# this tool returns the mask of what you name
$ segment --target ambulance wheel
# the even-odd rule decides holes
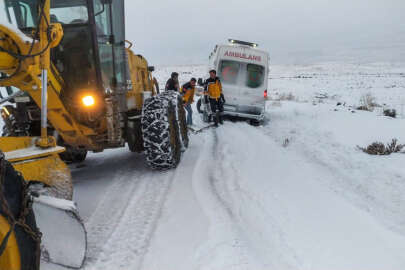
[[[210,123],[212,120],[212,116],[210,115],[205,111],[203,113],[203,121],[207,123]]]
[[[197,102],[197,109],[198,113],[202,114],[203,112],[201,109],[202,102],[201,97]]]
[[[20,225],[16,225],[5,243],[5,248],[0,256],[0,269],[15,270],[39,270],[40,250],[40,243],[35,240],[32,235],[27,232]],[[0,195],[7,203],[9,207],[9,211],[15,219],[20,216],[20,214],[24,212],[23,209],[27,210],[25,219],[25,223],[34,233],[36,237],[39,237],[39,232],[36,223],[34,214],[32,209],[28,202],[24,202],[24,196],[28,196],[27,191],[24,187],[24,179],[16,172],[11,164],[7,161],[4,160],[0,170],[4,171],[1,183],[3,192]],[[4,205],[0,203],[0,246],[5,239],[10,229],[10,225]]]
[[[143,107],[141,123],[142,123],[142,131],[147,164],[154,169],[165,170],[177,167],[181,158],[181,142],[176,114],[176,106],[173,101],[173,99],[169,99],[163,95],[160,94],[146,100]]]
[[[249,124],[252,126],[256,126],[256,127],[261,125],[263,123],[259,120],[251,119],[253,120],[249,120]]]

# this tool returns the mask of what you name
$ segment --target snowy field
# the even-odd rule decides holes
[[[75,189],[75,199],[86,224],[89,242],[85,270],[118,269],[124,270],[199,269],[203,270],[250,269],[373,270],[405,270],[405,154],[399,153],[388,156],[369,156],[356,147],[365,146],[375,141],[389,142],[394,138],[405,144],[404,94],[405,90],[405,65],[382,64],[356,65],[329,63],[308,66],[273,66],[270,76],[270,99],[267,104],[267,120],[264,126],[254,127],[242,122],[227,122],[222,126],[191,136],[191,143],[178,169],[166,172],[154,172],[147,168],[143,155],[131,153],[126,149],[118,149],[90,155],[80,168],[72,167]],[[179,72],[182,83],[192,77],[206,77],[206,66],[178,66],[174,67],[158,67],[155,74],[162,88],[173,70]],[[378,105],[373,112],[354,110],[361,105],[364,96],[373,97],[373,102]],[[383,108],[395,108],[399,114],[396,120],[382,115]],[[196,110],[193,116],[197,125],[201,125]],[[45,269],[61,269],[46,264]]]

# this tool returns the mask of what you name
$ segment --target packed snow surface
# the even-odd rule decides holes
[[[401,109],[404,105],[405,76],[403,72],[405,65],[379,64],[360,65],[327,63],[308,66],[274,66],[270,75],[270,99],[267,103],[267,119],[263,126],[254,127],[242,122],[228,122],[216,129],[208,129],[198,134],[191,134],[191,143],[177,169],[164,172],[152,171],[146,166],[144,155],[131,153],[126,149],[117,149],[90,155],[81,166],[71,165],[75,188],[74,198],[87,228],[89,241],[85,269],[142,269],[146,270],[175,269],[249,269],[378,270],[405,270],[405,154],[397,153],[387,156],[373,156],[363,153],[357,146],[364,147],[376,141],[388,143],[395,137],[399,143],[405,143],[405,119]],[[206,66],[159,67],[155,73],[162,87],[172,71],[179,71],[181,83],[192,77],[206,77]],[[374,102],[373,111],[356,111],[366,97]],[[397,109],[397,118],[385,117],[382,112],[384,108]],[[204,126],[195,109],[194,114],[195,128]],[[53,266],[44,264],[44,269],[60,269]]]

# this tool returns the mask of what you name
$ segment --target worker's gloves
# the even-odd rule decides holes
[[[225,98],[223,94],[221,94],[220,97],[220,102],[223,104],[227,103],[226,102]]]

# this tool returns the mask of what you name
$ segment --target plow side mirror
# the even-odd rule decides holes
[[[202,78],[198,78],[198,82],[197,82],[199,86],[203,86],[204,85],[203,80]]]
[[[155,67],[153,66],[148,66],[148,71],[150,72],[154,72],[155,71]]]

